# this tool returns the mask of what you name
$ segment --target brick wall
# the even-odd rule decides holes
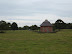
[[[46,27],[42,27],[44,26],[40,27],[40,31],[43,32],[53,32],[53,27],[50,26]]]

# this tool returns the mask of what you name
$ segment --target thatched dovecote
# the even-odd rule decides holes
[[[40,31],[43,32],[53,32],[53,25],[47,20],[45,20],[40,26]]]

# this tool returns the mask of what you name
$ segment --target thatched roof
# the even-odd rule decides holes
[[[39,26],[54,26],[47,20],[46,20]]]

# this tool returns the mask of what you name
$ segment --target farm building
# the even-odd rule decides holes
[[[40,32],[53,32],[53,25],[47,20],[45,20],[40,26]]]

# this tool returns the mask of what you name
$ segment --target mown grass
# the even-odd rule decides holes
[[[24,30],[12,31],[7,31],[6,33],[2,33],[2,35],[0,32],[0,54],[72,54],[72,30],[66,29],[68,30],[62,30],[56,33],[39,33],[31,31]]]

